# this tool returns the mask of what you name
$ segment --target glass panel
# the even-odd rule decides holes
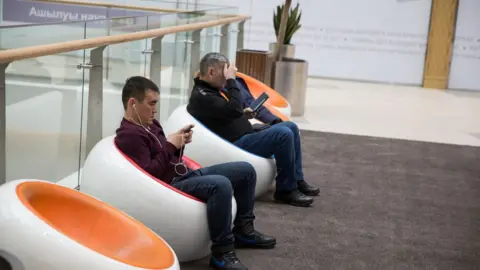
[[[103,128],[102,133],[104,137],[114,135],[123,116],[124,110],[121,101],[121,94],[122,88],[128,77],[135,76],[146,76],[146,47],[147,43],[144,39],[136,41],[117,44],[107,46],[103,52]],[[105,25],[109,35],[117,35],[130,33],[147,30],[147,17],[137,17],[132,25],[130,18],[111,19]],[[87,83],[84,94],[85,108],[88,106],[88,96],[89,88]],[[97,32],[95,28],[90,26],[87,21],[87,37],[92,29],[95,34]],[[83,111],[84,118],[83,125],[87,126],[87,110]],[[91,50],[87,54],[89,58]]]
[[[161,57],[161,66],[160,75],[161,81],[155,81],[160,88],[159,121],[163,124],[168,118],[175,108],[187,102],[189,90],[189,85],[191,78],[189,65],[190,67],[191,46],[194,45],[189,42],[191,38],[191,33],[178,33],[163,37],[161,44],[162,48]]]
[[[220,52],[221,29],[221,27],[219,26],[214,26],[216,27],[207,28],[202,30],[201,37],[201,52],[200,54],[202,58],[205,54],[212,52]]]
[[[231,61],[235,61],[236,57],[237,46],[238,30],[238,23],[233,23],[230,25],[229,34],[228,32],[229,38],[228,37],[229,46],[229,51],[227,56]]]
[[[79,181],[77,172],[79,168],[81,149],[80,135],[82,130],[81,122],[84,79],[85,75],[83,69],[77,69],[77,65],[83,62],[84,50],[72,52],[68,55],[53,55],[18,61],[11,63],[6,71],[6,181],[23,178],[38,179],[59,183],[73,188],[78,186]],[[75,39],[82,39],[84,36],[76,36]]]
[[[50,44],[75,40],[84,38],[84,34],[85,22],[75,22],[71,23],[37,25],[21,26],[0,28],[0,45],[2,50],[9,49]]]
[[[196,11],[203,10],[201,11],[210,10],[215,10],[225,8],[224,6],[215,5],[209,4],[198,3],[199,1],[168,1],[146,0],[103,0],[103,2],[110,2],[118,4],[139,6],[143,7],[158,8],[169,10],[177,10]],[[94,2],[97,0],[90,0]],[[192,2],[197,2],[193,4]]]

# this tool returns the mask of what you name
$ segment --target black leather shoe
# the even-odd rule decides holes
[[[274,248],[276,244],[276,240],[274,237],[265,235],[255,230],[251,230],[251,231],[247,233],[239,231],[234,228],[233,233],[235,237],[235,247],[240,248],[253,248],[270,249]]]
[[[297,189],[287,193],[283,192],[276,192],[274,195],[274,199],[278,202],[293,205],[293,206],[306,207],[310,206],[313,202],[313,198],[304,194]]]
[[[223,269],[248,270],[248,268],[240,262],[236,255],[235,251],[231,251],[218,255],[213,255],[211,256],[209,266],[213,268],[214,269]]]
[[[319,194],[320,193],[320,189],[312,186],[307,183],[306,181],[302,180],[301,180],[297,182],[297,183],[299,191],[308,196],[315,196]]]

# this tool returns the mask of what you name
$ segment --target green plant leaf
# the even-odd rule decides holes
[[[293,9],[291,6],[288,12],[287,25],[284,39],[282,44],[290,44],[291,40],[293,36],[301,27],[300,22],[302,14],[300,7],[298,1],[296,5]],[[281,5],[277,6],[276,13],[274,10],[274,15],[273,19],[275,34],[278,39],[278,34],[280,26],[282,14],[285,7],[285,3]]]
[[[301,27],[300,23],[299,25],[296,26],[291,33],[287,36],[286,35],[285,42],[284,44],[290,44],[292,38],[294,33],[300,29]]]
[[[276,14],[274,11],[274,25],[275,33],[276,37],[278,37],[279,27],[280,27],[281,15],[283,11],[284,5],[279,5],[278,7],[277,5],[277,10]]]

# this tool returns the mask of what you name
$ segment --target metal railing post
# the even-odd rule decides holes
[[[151,49],[143,52],[145,54],[150,54],[150,79],[157,84],[157,86],[161,87],[161,81],[162,59],[162,42],[163,36],[155,38],[154,37],[151,41]]]
[[[229,55],[229,43],[230,33],[229,29],[231,24],[221,25],[220,47],[220,53],[228,57]]]
[[[161,82],[162,60],[162,42],[163,36],[159,37],[151,39],[151,46],[150,50],[146,50],[144,53],[150,53],[150,79],[160,88],[160,92],[162,87]],[[157,111],[160,112],[161,101],[157,103]],[[156,117],[159,122],[161,117],[160,113],[157,113]],[[160,100],[162,97],[160,95]]]
[[[88,107],[87,115],[86,144],[86,151],[85,156],[87,156],[93,148],[103,137],[103,120],[102,122],[103,114],[103,52],[107,46],[101,46],[90,51],[90,63],[79,65],[79,68],[86,68],[90,69],[89,78]]]
[[[6,69],[10,63],[2,63],[0,66],[0,185],[6,183],[6,75]]]
[[[201,35],[201,30],[197,30],[192,32],[192,39],[193,43],[191,43],[191,55],[190,70],[189,74],[190,74],[189,78],[187,78],[189,81],[189,88],[188,93],[190,94],[194,84],[193,77],[194,73],[199,70],[200,55],[201,43],[200,45]]]
[[[237,47],[236,49],[237,51],[243,49],[244,47],[244,35],[245,25],[246,21],[241,21],[243,22],[238,23],[238,28],[237,43]]]

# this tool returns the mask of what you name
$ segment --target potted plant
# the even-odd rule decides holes
[[[295,48],[293,44],[291,44],[291,40],[293,36],[301,27],[300,21],[302,13],[299,8],[299,4],[298,2],[294,9],[290,8],[288,16],[286,29],[283,41],[280,49],[280,53],[282,57],[293,58],[295,53]],[[281,5],[277,6],[276,11],[274,11],[273,19],[273,23],[275,31],[275,34],[278,39],[282,14],[285,7],[285,3]],[[269,51],[273,51],[277,43],[270,43]]]

